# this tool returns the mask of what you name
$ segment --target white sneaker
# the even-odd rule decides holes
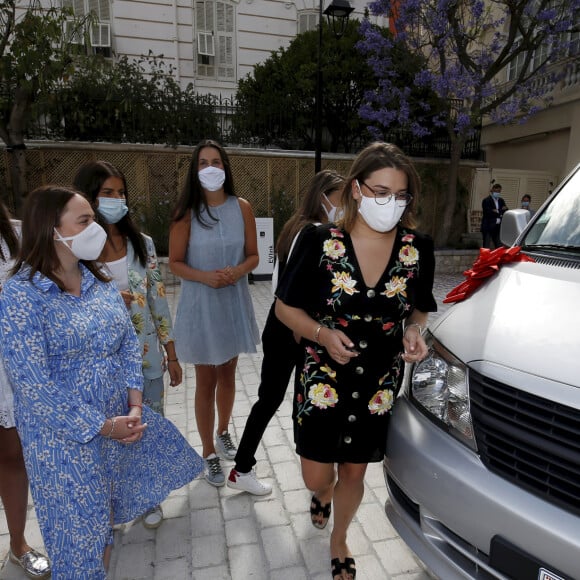
[[[163,513],[162,509],[160,505],[150,508],[142,517],[143,526],[148,529],[156,529],[162,524],[163,520]]]
[[[207,482],[216,487],[222,487],[225,483],[225,476],[221,467],[220,461],[219,457],[215,454],[210,454],[205,460],[205,466],[204,475]]]
[[[251,494],[260,496],[269,494],[272,492],[272,488],[271,484],[259,481],[253,469],[247,473],[241,473],[234,469],[231,469],[227,482],[227,486],[232,489],[247,492]]]
[[[226,430],[220,434],[217,434],[215,440],[215,448],[217,453],[222,459],[227,460],[234,460],[237,452],[237,449],[232,440],[230,435]]]

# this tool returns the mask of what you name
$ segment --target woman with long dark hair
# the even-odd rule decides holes
[[[41,579],[50,576],[50,565],[46,557],[30,547],[24,536],[28,497],[28,478],[25,467],[21,444],[15,425],[14,412],[13,389],[7,376],[2,360],[0,356],[0,495],[5,511],[10,539],[10,548],[9,557],[11,561],[22,568],[28,577]],[[11,220],[7,208],[0,201],[0,287],[8,279],[10,271],[14,264],[14,258],[17,254],[19,243],[17,230],[20,226]]]
[[[219,459],[233,460],[237,451],[228,430],[235,398],[235,375],[239,353],[255,353],[259,335],[248,285],[248,274],[259,264],[255,218],[249,202],[236,196],[229,159],[223,147],[214,141],[206,140],[198,144],[193,153],[183,190],[174,211],[169,240],[169,265],[172,272],[181,278],[181,291],[175,319],[175,332],[178,355],[182,361],[195,365],[196,386],[195,397],[195,414],[206,463],[205,477],[209,484],[217,487],[225,485],[225,477]],[[217,431],[215,416],[217,407]]]
[[[262,335],[263,355],[260,384],[258,390],[258,399],[254,404],[248,417],[235,459],[235,466],[230,472],[227,483],[228,487],[256,495],[265,495],[271,492],[272,486],[267,482],[258,480],[253,467],[256,463],[255,454],[260,441],[270,421],[283,400],[292,373],[299,355],[298,346],[291,330],[279,321],[275,314],[275,300],[269,311]],[[330,170],[322,170],[312,178],[305,189],[300,206],[283,227],[276,244],[276,271],[281,272],[285,267],[293,245],[301,233],[308,229],[335,219],[340,208],[340,193],[345,179],[337,173]],[[323,527],[320,511],[314,504],[312,518],[318,527]]]
[[[86,162],[78,169],[73,182],[75,188],[84,194],[94,209],[96,218],[108,234],[99,261],[106,264],[119,289],[131,316],[140,344],[143,360],[143,373],[144,377],[143,402],[160,414],[164,414],[164,373],[168,369],[171,387],[182,383],[182,369],[176,355],[171,317],[163,279],[159,268],[155,246],[152,238],[139,231],[133,220],[128,206],[129,194],[125,176],[118,168],[105,160]],[[156,506],[143,515],[143,525],[148,528],[157,528],[163,521],[162,506]]]

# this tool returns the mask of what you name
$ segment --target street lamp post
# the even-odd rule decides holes
[[[349,0],[332,0],[331,4],[323,12],[323,0],[319,1],[319,17],[318,28],[319,34],[317,71],[316,86],[315,109],[315,174],[321,170],[322,128],[322,114],[323,88],[322,59],[323,21],[323,13],[327,16],[329,22],[332,26],[335,35],[338,39],[344,34],[350,13],[354,10],[351,6]]]

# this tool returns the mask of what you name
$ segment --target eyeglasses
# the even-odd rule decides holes
[[[385,205],[389,203],[394,198],[396,204],[400,207],[404,207],[408,206],[411,202],[413,198],[412,194],[406,193],[401,193],[391,194],[388,190],[380,189],[374,189],[364,182],[360,182],[374,195],[375,201],[378,205]]]

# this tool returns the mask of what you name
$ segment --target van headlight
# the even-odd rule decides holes
[[[452,435],[476,451],[476,445],[474,436],[470,410],[467,367],[443,347],[432,335],[428,334],[425,338],[429,351],[428,357],[415,365],[411,372],[410,383],[411,398],[427,416],[434,417],[446,427]]]

